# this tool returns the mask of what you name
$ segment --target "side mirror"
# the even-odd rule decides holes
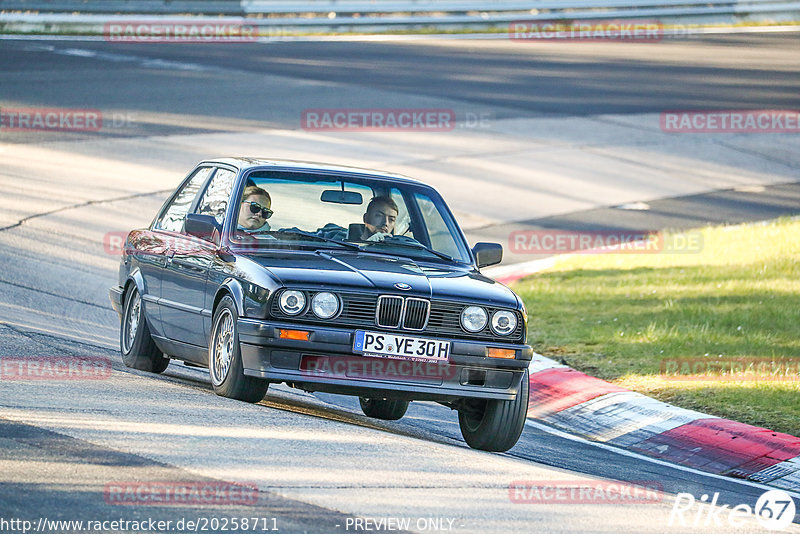
[[[475,244],[472,250],[474,256],[478,267],[479,268],[497,264],[502,261],[503,253],[502,245],[495,243],[480,242]]]
[[[217,221],[215,217],[209,215],[193,214],[188,214],[184,224],[184,229],[186,233],[195,237],[218,244],[220,243],[221,226]]]

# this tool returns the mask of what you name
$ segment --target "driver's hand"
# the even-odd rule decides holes
[[[391,236],[393,234],[382,232],[377,232],[368,238],[367,237],[366,241],[371,242],[378,242],[386,240],[384,239]]]

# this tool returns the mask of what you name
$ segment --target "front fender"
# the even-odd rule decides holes
[[[240,281],[234,278],[227,278],[219,286],[215,294],[211,311],[212,317],[218,304],[225,294],[230,294],[235,303],[237,311],[240,317],[246,316],[244,302],[244,291]]]
[[[127,280],[123,288],[123,299],[127,294],[132,284],[136,284],[135,285],[140,295],[145,296],[149,295],[144,279],[139,268],[137,267],[131,271],[128,275]]]

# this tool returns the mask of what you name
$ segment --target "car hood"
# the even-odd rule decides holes
[[[266,270],[283,286],[319,286],[330,289],[364,290],[429,298],[466,301],[518,309],[517,297],[510,289],[467,266],[460,267],[443,264],[419,263],[407,258],[385,255],[330,251],[318,251],[314,253],[304,253],[259,255],[251,258]],[[405,284],[411,288],[405,290],[398,288],[396,284]]]

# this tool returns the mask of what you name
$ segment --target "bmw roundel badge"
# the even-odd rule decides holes
[[[400,282],[394,284],[394,287],[400,290],[410,290],[411,288],[411,286],[410,285],[405,283]]]

